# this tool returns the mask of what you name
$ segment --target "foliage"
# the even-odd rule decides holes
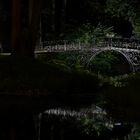
[[[112,15],[112,16],[119,17],[124,17],[125,19],[131,21],[129,22],[134,22],[135,17],[136,19],[136,14],[134,10],[135,7],[133,7],[132,2],[127,0],[123,1],[125,0],[116,0],[118,1],[114,0],[107,0],[106,5],[107,5],[106,12]]]
[[[140,130],[139,126],[135,125],[134,126],[131,131],[132,132],[127,135],[129,136],[124,136],[123,140],[139,140],[140,138]],[[116,140],[118,140],[117,138]],[[114,140],[114,139],[113,138],[113,140]]]
[[[132,26],[134,26],[133,35],[135,38],[140,38],[140,19],[138,20],[136,20],[135,24]]]
[[[106,7],[105,12],[112,17],[114,17],[123,18],[123,19],[128,21],[132,24],[133,28],[133,37],[139,37],[140,35],[140,30],[139,28],[140,24],[139,20],[140,21],[139,19],[140,13],[138,9],[140,8],[140,4],[138,0],[116,0],[118,1],[114,0],[107,0],[106,3]]]
[[[140,129],[136,127],[134,127],[129,135],[124,138],[124,140],[139,140],[140,138]]]
[[[108,74],[112,74],[114,73],[113,68],[114,67],[112,67],[114,63],[118,62],[119,60],[116,55],[115,55],[111,52],[104,52],[106,53],[102,53],[98,55],[93,59],[89,60],[91,61],[89,64],[89,68],[90,70],[95,72],[97,73]]]
[[[120,88],[118,87],[124,87],[128,86],[128,77],[130,77],[130,74],[119,75],[115,76],[110,76],[104,75],[100,73],[98,73],[98,78],[99,78],[101,82],[100,85],[104,85],[105,86],[106,85],[116,87]]]
[[[110,85],[113,85],[115,87],[125,87],[128,83],[127,82],[127,78],[130,76],[127,74],[122,75],[113,77],[109,77],[109,81]]]
[[[138,110],[139,110],[140,102],[139,104],[140,97],[139,92],[140,88],[139,86],[140,78],[140,74],[138,73],[136,74],[124,75],[124,77],[120,77],[120,81],[119,78],[117,81],[115,80],[113,85],[106,85],[106,86],[105,90],[101,93],[103,102],[105,103],[104,106],[109,114],[113,117],[113,118],[118,119],[121,121],[130,122],[139,122],[140,120],[140,114]]]
[[[69,35],[70,38],[75,39],[76,39],[81,42],[84,43],[88,44],[89,43],[95,43],[99,42],[104,38],[102,37],[106,37],[107,34],[112,34],[113,32],[112,33],[113,28],[112,27],[108,27],[104,26],[99,23],[97,26],[93,26],[89,23],[87,24],[85,24],[83,25],[74,32],[73,33],[70,37]]]
[[[97,132],[98,136],[100,136],[100,133],[103,131],[101,130],[107,129],[111,129],[112,127],[111,120],[108,120],[106,115],[104,114],[99,114],[101,113],[97,114],[99,113],[92,115],[94,114],[90,113],[85,117],[84,117],[80,120],[81,122],[81,124],[83,128],[83,132],[87,134],[88,135],[89,135],[95,131]]]

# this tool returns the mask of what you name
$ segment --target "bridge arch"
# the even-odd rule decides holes
[[[112,48],[107,48],[109,47],[105,48],[102,50],[98,50],[94,51],[94,53],[90,58],[88,61],[88,66],[92,60],[98,55],[103,52],[109,51],[113,51],[118,53],[122,55],[127,61],[129,65],[130,69],[131,72],[135,72],[135,68],[132,61],[129,56],[126,55],[123,51],[114,49]]]

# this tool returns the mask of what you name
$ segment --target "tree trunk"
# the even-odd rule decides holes
[[[29,55],[34,56],[34,52],[33,54],[37,41],[37,38],[39,33],[38,30],[39,30],[40,18],[41,4],[41,0],[37,1],[39,0],[30,0],[29,3],[30,7],[29,5],[30,8],[29,9],[30,13],[29,11],[29,27],[28,36],[29,34],[28,40],[28,44],[30,49],[29,51]]]
[[[12,43],[11,41],[12,48],[12,52],[13,54],[17,53],[14,51],[18,50],[18,49],[20,46],[20,39],[21,33],[20,35],[21,31],[21,13],[20,9],[21,11],[20,4],[20,0],[13,0],[12,5]]]
[[[34,51],[36,43],[39,26],[39,19],[41,7],[41,0],[29,0],[29,11],[27,19],[28,23],[27,27],[21,27],[21,15],[20,0],[13,0],[12,15],[12,51],[13,49],[12,54],[14,55],[22,57],[28,57],[33,58],[34,56]]]

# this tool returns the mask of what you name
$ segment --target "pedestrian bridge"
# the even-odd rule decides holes
[[[110,51],[114,51],[119,53],[124,56],[124,57],[128,62],[130,66],[130,68],[132,72],[136,72],[140,70],[140,40],[136,39],[118,38],[102,38],[98,40],[93,40],[93,41],[89,43],[83,42],[78,41],[80,40],[67,41],[69,40],[50,41],[43,42],[37,47],[36,48],[35,52],[38,53],[57,52],[68,52],[75,53],[73,52],[83,53],[87,55],[82,55],[82,59],[89,63],[92,60],[99,54],[102,52]]]

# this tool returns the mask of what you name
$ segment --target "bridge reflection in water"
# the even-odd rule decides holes
[[[85,59],[86,59],[88,63],[95,58],[95,56],[101,53],[101,52],[110,51],[114,51],[118,52],[124,56],[128,62],[130,66],[130,68],[132,72],[136,72],[140,70],[140,40],[136,39],[118,38],[101,38],[98,40],[94,40],[89,43],[81,42],[78,40],[70,40],[72,41],[67,40],[49,41],[41,42],[39,46],[37,46],[35,52],[38,53],[57,52],[72,52],[76,51],[80,53],[83,52],[87,54]]]
[[[82,120],[83,120],[90,117],[90,121],[92,117],[93,120],[97,122],[96,123],[95,125],[100,125],[101,121],[102,122],[104,126],[111,128],[113,127],[111,119],[109,119],[107,118],[107,114],[104,110],[97,106],[93,105],[91,107],[87,108],[83,108],[79,110],[69,110],[64,108],[52,109],[47,110],[44,112],[39,114],[38,119],[38,140],[50,139],[51,140],[68,140],[80,138],[80,140],[83,136],[82,131],[80,128],[77,127],[80,125],[82,126]],[[79,131],[80,133],[78,134],[77,132]],[[84,129],[84,126],[83,127]]]

